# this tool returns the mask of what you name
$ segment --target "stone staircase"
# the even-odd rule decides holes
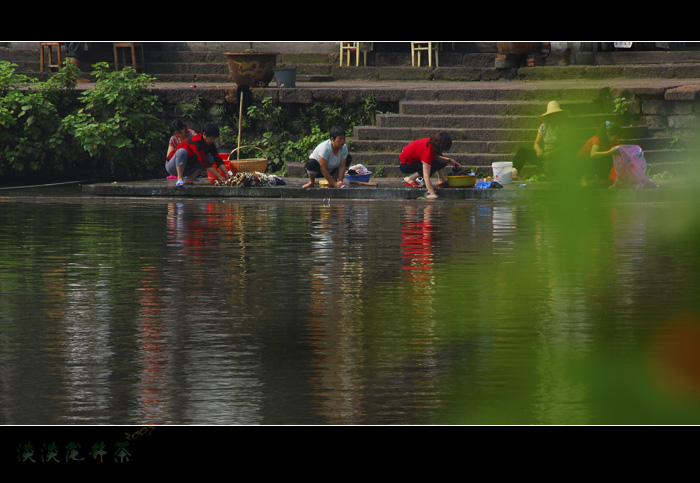
[[[532,147],[541,116],[549,100],[558,100],[563,109],[569,110],[576,137],[581,145],[594,134],[598,126],[606,120],[624,125],[619,115],[612,112],[612,101],[606,97],[606,89],[595,88],[547,89],[523,89],[515,84],[511,87],[464,89],[406,91],[406,98],[400,101],[397,113],[378,114],[375,126],[355,126],[352,137],[347,139],[354,163],[362,164],[376,174],[387,176],[402,176],[398,168],[398,156],[404,145],[413,140],[426,137],[438,131],[448,132],[453,141],[453,147],[447,155],[478,173],[489,174],[492,162],[510,161],[519,147]],[[674,143],[671,137],[652,137],[645,126],[625,123],[623,129],[624,143],[642,145],[647,161],[659,172],[670,169],[680,151],[668,148]],[[303,163],[288,163],[288,176],[303,176]],[[535,174],[525,166],[523,176]]]
[[[371,61],[369,66],[340,66],[337,52],[315,53],[280,52],[277,57],[277,67],[297,66],[297,82],[331,82],[341,80],[460,80],[464,81],[505,79],[512,76],[513,70],[495,68],[494,61],[496,55],[494,42],[493,52],[485,47],[486,52],[442,52],[440,58],[441,68],[411,67],[410,53],[370,53]],[[144,53],[145,65],[144,72],[156,78],[159,82],[231,84],[225,51],[213,50],[176,50],[167,43],[145,44]],[[0,60],[8,60],[18,65],[17,72],[43,80],[49,76],[49,72],[41,72],[38,42],[35,48],[4,49],[0,46]],[[114,57],[111,43],[89,43],[89,48],[81,53],[83,71],[88,75],[92,65],[100,61],[114,66]]]
[[[495,42],[484,42],[464,47],[462,51],[443,50],[440,54],[440,68],[411,67],[409,52],[370,52],[367,66],[338,66],[338,52],[320,53],[279,52],[277,66],[296,66],[298,70],[297,82],[329,82],[341,80],[407,80],[467,81],[517,79],[541,80],[546,79],[600,79],[612,76],[626,78],[700,78],[700,50],[644,52],[635,51],[595,52],[579,52],[571,65],[565,65],[560,58],[549,57],[543,64],[536,67],[496,68],[497,51]],[[192,50],[177,43],[154,42],[145,44],[145,72],[155,77],[160,82],[230,83],[226,58],[223,50]],[[26,43],[20,48],[6,48],[0,41],[0,60],[8,60],[18,65],[18,72],[44,79],[49,73],[41,73],[38,44]],[[89,43],[89,49],[82,53],[84,70],[88,72],[92,64],[99,62],[114,64],[112,44],[108,42]]]

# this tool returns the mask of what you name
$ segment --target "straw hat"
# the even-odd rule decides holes
[[[562,110],[558,102],[556,101],[550,101],[547,106],[547,108],[546,112],[540,115],[540,119],[550,115],[560,113],[564,115],[568,114],[568,110]]]

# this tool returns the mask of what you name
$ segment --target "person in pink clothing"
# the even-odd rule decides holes
[[[168,148],[166,156],[170,156],[171,152],[175,150],[180,143],[184,141],[192,138],[196,133],[194,130],[188,129],[186,125],[181,120],[177,119],[171,123],[171,137],[168,144]]]
[[[453,142],[447,133],[441,132],[433,134],[429,137],[415,140],[405,146],[399,156],[400,161],[399,170],[408,176],[403,181],[408,186],[417,186],[416,179],[422,174],[430,198],[438,197],[429,176],[436,173],[439,179],[438,188],[447,185],[447,179],[443,170],[449,163],[456,167],[462,166],[453,159],[443,156],[443,153],[451,148]]]

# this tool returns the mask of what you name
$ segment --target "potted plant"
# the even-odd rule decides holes
[[[274,75],[274,69],[276,66],[277,54],[268,52],[254,52],[251,48],[241,52],[224,54],[227,58],[230,76],[237,85],[246,85],[252,87],[267,87]]]

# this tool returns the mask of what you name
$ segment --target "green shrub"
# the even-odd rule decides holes
[[[168,133],[161,116],[163,110],[159,97],[148,90],[154,82],[153,78],[145,74],[138,74],[133,68],[127,67],[119,71],[110,71],[107,63],[99,63],[94,65],[96,81],[95,89],[84,90],[79,99],[84,106],[76,112],[65,117],[62,122],[62,129],[71,134],[77,144],[89,154],[95,165],[96,172],[106,175],[125,177],[142,176],[145,172],[153,170],[163,162],[162,144]]]
[[[14,72],[17,65],[2,61],[0,65],[0,175],[14,177],[21,173],[32,175],[39,172],[63,170],[68,159],[76,159],[70,154],[69,141],[60,129],[61,118],[70,107],[71,93],[75,86],[77,77],[76,69],[63,69],[44,84],[28,77]]]
[[[243,138],[240,145],[252,145],[264,149],[269,162],[268,171],[285,174],[287,161],[305,162],[313,149],[321,142],[327,140],[330,128],[335,125],[345,126],[347,136],[351,135],[354,126],[363,123],[373,123],[379,107],[371,94],[362,104],[350,105],[342,102],[314,103],[306,106],[286,107],[274,103],[272,98],[266,97],[254,101],[248,108],[242,121]],[[222,132],[222,143],[236,145],[238,121],[236,117],[223,121]],[[245,140],[253,136],[258,138],[253,140]]]
[[[48,180],[73,176],[132,177],[141,176],[163,164],[163,140],[168,137],[167,127],[162,118],[162,106],[158,97],[149,89],[155,80],[130,68],[112,72],[106,63],[95,64],[96,87],[78,93],[75,88],[80,71],[69,63],[43,83],[15,72],[17,65],[2,61],[0,65],[0,174],[5,178],[16,179],[39,178]]]

